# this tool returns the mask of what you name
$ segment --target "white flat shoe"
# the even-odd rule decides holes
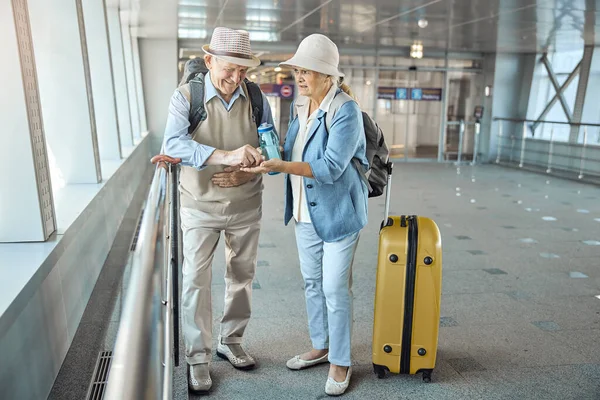
[[[319,358],[312,360],[302,360],[299,355],[298,355],[287,361],[286,365],[288,369],[295,370],[299,370],[314,366],[323,363],[328,362],[328,353],[323,356]]]
[[[326,383],[325,390],[326,394],[330,396],[337,396],[341,395],[345,392],[349,385],[350,379],[352,372],[352,367],[348,367],[346,378],[343,382],[338,382],[329,376]]]

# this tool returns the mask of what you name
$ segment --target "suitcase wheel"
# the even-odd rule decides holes
[[[379,365],[373,364],[374,371],[378,378],[378,379],[382,379],[385,378],[386,374],[386,367]]]
[[[432,370],[423,370],[422,378],[425,383],[430,383],[431,381]]]

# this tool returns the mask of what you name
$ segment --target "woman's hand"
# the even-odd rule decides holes
[[[260,173],[277,172],[284,173],[287,162],[283,161],[279,159],[271,159],[263,162],[257,167],[242,167],[240,171],[255,173]]]

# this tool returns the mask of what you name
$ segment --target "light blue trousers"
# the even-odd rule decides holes
[[[313,349],[329,349],[329,362],[339,366],[351,366],[352,306],[352,265],[359,236],[358,232],[336,242],[325,242],[318,237],[311,223],[296,223],[295,230],[301,270],[305,285],[305,293],[309,330]]]

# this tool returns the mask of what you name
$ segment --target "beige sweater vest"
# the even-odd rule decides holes
[[[210,165],[199,171],[192,167],[182,167],[180,179],[181,206],[195,209],[206,212],[230,215],[259,208],[262,204],[262,176],[258,176],[245,184],[237,187],[227,188],[222,188],[212,183],[211,178],[216,173],[223,172],[225,166]],[[247,97],[240,96],[228,112],[220,99],[215,96],[205,104],[207,118],[198,125],[192,136],[194,141],[222,150],[231,151],[248,144],[254,147],[259,146],[257,127],[252,118],[251,104],[245,84],[240,84]],[[184,85],[179,90],[190,100],[189,85]]]

